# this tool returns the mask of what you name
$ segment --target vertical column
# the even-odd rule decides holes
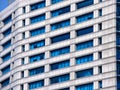
[[[26,13],[30,12],[30,6],[28,5],[24,8],[26,9]]]
[[[45,45],[47,45],[45,46],[50,45],[50,39],[47,34],[45,41]],[[46,25],[45,29],[47,33],[48,32],[50,31],[50,25]],[[51,52],[47,51],[45,53],[46,58],[49,58],[50,57],[50,53]],[[48,48],[47,50],[49,50]]]
[[[70,46],[71,48],[70,47],[71,52],[74,52],[76,50],[75,47],[74,38],[76,37],[76,33],[74,29],[76,27],[72,26],[71,29],[70,35],[70,39],[73,39]],[[69,57],[71,57],[70,60],[70,66],[74,66],[75,64],[75,58],[73,58],[74,56],[74,54]],[[73,69],[71,73],[70,71],[70,80],[74,80],[75,78],[75,73],[73,68],[70,69]],[[71,17],[70,22],[71,25],[73,25],[77,22],[76,21],[75,17]],[[75,11],[76,9],[76,4],[75,3],[71,4],[70,8],[71,6],[71,11]],[[74,86],[71,86],[70,89],[71,90],[75,90]],[[73,85],[74,85],[74,81],[73,84],[70,85]]]
[[[29,44],[25,44],[25,51],[28,51],[29,49]]]
[[[25,64],[29,63],[29,57],[25,57]]]
[[[30,20],[31,19],[27,18],[25,20],[25,25],[29,25],[30,24]],[[30,5],[26,6],[26,13],[30,12],[30,6],[28,6]],[[29,31],[28,30],[28,32],[29,32]],[[27,34],[26,33],[26,35],[27,35]],[[28,33],[28,35],[29,35],[29,34]]]
[[[29,86],[28,83],[25,83],[24,85],[24,89],[22,90],[29,90]]]
[[[49,20],[48,21],[47,19],[51,19],[49,18],[51,17],[50,13],[49,8],[46,13],[46,21],[46,25],[45,29],[46,31],[44,32],[50,32],[50,29]],[[45,46],[50,45],[50,39],[48,34],[45,39],[45,45],[47,45]],[[49,62],[50,61],[46,62],[45,68],[45,72],[49,72],[50,71]],[[45,78],[44,82],[45,86],[49,85],[50,81],[49,83],[49,79],[50,78]],[[50,52],[48,51],[45,52],[46,59],[49,58],[50,58]],[[50,1],[52,0],[46,0],[46,6],[48,6],[52,3]],[[50,48],[46,49],[49,50],[49,49]],[[45,76],[47,77],[47,75]]]
[[[49,78],[45,78],[44,82],[45,86],[48,86],[50,82]]]
[[[71,86],[70,89],[71,90],[75,90],[75,86]]]
[[[46,6],[49,6],[51,4],[51,0],[46,0]]]
[[[96,89],[94,90],[99,89],[99,85],[98,81],[95,81],[94,84],[94,89]]]
[[[75,78],[75,72],[71,72],[70,75],[70,80],[74,80]],[[70,90],[75,90],[75,87],[74,86],[70,86]],[[71,85],[74,85],[76,83],[72,82]]]
[[[29,71],[28,70],[24,70],[24,77],[28,77],[29,75]]]
[[[99,3],[99,0],[94,0],[94,4]]]

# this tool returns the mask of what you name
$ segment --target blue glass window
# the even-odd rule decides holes
[[[102,88],[102,81],[99,81],[99,88]]]
[[[120,58],[120,47],[117,47],[117,60],[119,60]]]
[[[94,90],[93,83],[89,83],[87,84],[76,86],[76,90]]]
[[[61,90],[71,90],[69,88],[65,88],[63,89],[58,89]]]
[[[7,54],[6,55],[2,57],[3,62],[7,61],[11,58],[11,54],[9,53]]]
[[[11,32],[11,28],[7,29],[7,30],[3,32],[4,37],[8,36]]]
[[[64,7],[57,10],[51,11],[51,16],[54,17],[58,16],[65,13],[70,12],[70,6],[66,6],[68,7]]]
[[[93,40],[88,41],[84,42],[83,42],[76,45],[76,50],[82,50],[88,48],[93,47]]]
[[[29,83],[29,89],[31,90],[45,86],[44,85],[44,80],[39,80],[41,81],[37,81]]]
[[[40,67],[32,69],[29,70],[29,75],[32,76],[38,74],[40,74],[44,72],[44,66]]]
[[[89,26],[91,27],[84,28],[76,31],[78,37],[79,36],[80,36],[94,32],[93,31],[93,26]]]
[[[8,77],[7,79],[1,82],[2,87],[3,87],[7,86],[10,82],[10,79]]]
[[[23,13],[26,13],[26,9],[27,8],[23,7]]]
[[[58,49],[51,51],[51,57],[60,56],[58,55],[66,54],[70,52],[70,47],[68,47],[70,46]]]
[[[30,31],[30,36],[35,36],[45,33],[45,27],[43,27]]]
[[[117,74],[120,75],[120,62],[117,62]]]
[[[93,12],[88,13],[77,17],[76,16],[77,23],[79,23],[89,20],[93,18]]]
[[[40,54],[32,56],[30,56],[30,63],[38,61],[45,59],[45,54],[43,53]]]
[[[68,60],[64,61],[56,63],[49,65],[51,66],[51,70],[61,69],[62,68],[69,67],[70,66],[70,62],[71,61]]]
[[[117,32],[117,36],[116,34],[117,38],[117,42],[116,40],[117,45],[120,45],[120,33]]]
[[[51,25],[51,30],[55,30],[58,29],[69,26],[70,24],[70,20],[64,20],[66,21],[62,21]]]
[[[3,75],[9,72],[10,70],[10,65],[7,66],[1,70]]]
[[[12,19],[12,15],[9,16],[3,20],[4,25],[5,24],[8,24]]]
[[[45,46],[45,40],[41,40],[43,41],[33,42],[35,43],[30,43],[30,50],[32,50],[36,48],[39,48]]]
[[[93,61],[93,54],[89,54],[91,55],[88,55],[76,58],[76,64],[80,64],[88,62]]]
[[[62,82],[67,81],[70,79],[69,76],[69,74],[64,74],[66,75],[62,75],[50,78],[50,83],[53,84]]]
[[[80,71],[77,71],[76,74],[76,78],[87,77],[88,76],[92,76],[93,74],[93,68],[84,70]]]
[[[52,4],[54,4],[62,1],[64,0],[51,0]]]
[[[85,7],[86,7],[93,4],[93,0],[84,0],[84,1],[77,3],[77,9],[79,9]]]
[[[120,31],[120,18],[117,18],[116,23],[117,21],[117,31]]]
[[[117,13],[116,11],[118,17],[119,15],[120,17],[120,4],[118,2],[117,4]]]
[[[120,76],[118,76],[117,79],[117,90],[120,90]]]
[[[31,9],[31,11],[39,9],[45,7],[45,1],[44,1],[30,5]]]
[[[11,46],[11,40],[7,41],[7,42],[3,44],[3,49],[6,49]]]
[[[44,14],[30,18],[30,20],[31,24],[32,24],[43,21],[44,19],[45,21],[45,14]]]
[[[54,43],[62,41],[69,39],[70,39],[70,33],[67,33],[62,35],[56,36],[51,38],[51,43]]]
[[[99,16],[102,16],[102,9],[99,9]]]

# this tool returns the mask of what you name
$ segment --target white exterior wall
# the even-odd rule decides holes
[[[6,42],[7,40],[12,39],[12,45],[9,49],[3,50],[2,46],[0,46],[0,56],[1,57],[8,53],[8,52],[12,51],[12,58],[8,61],[4,63],[2,63],[2,59],[0,57],[0,65],[0,70],[6,66],[10,64],[11,66],[11,72],[8,73],[4,75],[0,72],[0,82],[5,80],[6,78],[10,77],[11,79],[11,83],[7,86],[3,88],[0,88],[0,90],[7,90],[11,88],[13,88],[13,90],[20,90],[21,86],[19,85],[24,85],[24,90],[29,90],[28,82],[36,81],[44,79],[45,85],[45,87],[39,88],[34,90],[58,90],[65,87],[70,87],[70,90],[75,90],[75,86],[80,85],[91,82],[95,83],[94,84],[94,88],[95,90],[99,90],[99,88],[98,81],[102,80],[103,82],[103,89],[101,90],[116,90],[116,71],[115,73],[116,67],[116,62],[115,64],[116,58],[116,49],[115,51],[116,42],[115,44],[116,38],[116,33],[115,35],[116,30],[115,25],[116,27],[116,23],[115,16],[116,18],[115,11],[116,11],[115,0],[105,0],[101,3],[99,3],[99,0],[94,0],[94,5],[89,6],[78,10],[76,8],[76,3],[81,1],[83,0],[66,0],[62,2],[52,5],[50,4],[50,0],[46,0],[46,7],[44,8],[33,11],[30,11],[30,4],[38,2],[43,0],[16,0],[15,2],[10,5],[10,6],[0,13],[0,16],[1,20],[2,20],[8,16],[8,15],[13,14],[13,21],[5,25],[0,24],[0,45],[1,45]],[[66,46],[70,46],[70,49],[71,53],[52,58],[50,58],[50,51],[59,48],[64,47]],[[86,55],[93,53],[94,55],[94,61],[89,63],[79,65],[75,65],[75,58],[77,57]],[[51,31],[50,28],[50,24],[65,20],[69,18],[71,22],[71,26],[59,29],[60,30]],[[61,61],[68,60],[66,59],[70,59],[70,66],[72,67],[51,71],[50,70],[50,64]],[[71,7],[71,12],[69,13],[64,14],[54,18],[51,18],[50,11],[58,9],[68,5],[72,6]],[[68,81],[51,85],[50,84],[49,78],[56,76],[63,75],[61,74],[66,74],[69,73],[70,75],[70,81]],[[85,41],[93,39],[94,41],[94,47],[79,51],[75,51],[75,44]],[[75,72],[78,71],[87,69],[93,67],[94,71],[94,75],[89,77],[82,78],[76,79],[75,76]],[[54,36],[60,35],[66,33],[70,31],[70,38],[72,39],[67,40],[57,43],[51,44],[50,38]],[[94,19],[89,20],[85,22],[76,24],[76,18],[74,17],[79,16],[92,11],[94,12]],[[77,37],[75,31],[80,30],[78,29],[93,25],[94,27],[94,33],[90,33],[90,34],[79,37]],[[36,75],[32,77],[29,77],[29,72],[28,70],[32,68],[38,67],[39,66],[45,66],[45,71],[46,73]],[[46,60],[43,60],[29,64],[29,56],[35,55],[41,53],[45,51],[45,54]],[[42,40],[45,39],[45,47],[37,48],[39,49],[29,50],[29,43]],[[30,24],[30,17],[36,16],[42,14],[44,13],[46,14],[46,18],[47,20],[33,24]],[[30,31],[43,26],[45,26],[46,30],[46,33],[34,37],[30,37]],[[1,33],[10,27],[12,27],[12,32],[9,36],[4,38],[3,34]],[[102,66],[102,69],[103,73],[99,74],[98,66]],[[98,11],[101,7],[103,16],[99,17],[99,13]],[[102,37],[102,45],[99,45],[98,37]],[[100,51],[102,51],[102,57],[103,57],[100,61],[98,53]],[[100,32],[99,29],[98,24],[101,23],[102,21],[102,29]],[[23,57],[25,60],[25,65],[21,65],[22,59]],[[22,7],[26,7],[26,12],[24,15],[23,12]],[[25,52],[22,52],[22,45],[25,45]],[[21,78],[21,71],[24,71],[24,78]],[[22,26],[22,20],[25,20],[25,27]],[[25,39],[22,39],[22,33],[25,32]]]

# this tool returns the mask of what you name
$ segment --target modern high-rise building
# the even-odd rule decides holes
[[[0,12],[0,90],[120,90],[120,28],[120,0],[16,0],[11,4],[7,8]]]

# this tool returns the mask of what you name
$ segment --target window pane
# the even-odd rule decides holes
[[[45,21],[45,14],[44,14],[30,18],[30,20],[31,24],[32,24],[43,21],[44,19]]]
[[[93,0],[87,0],[77,3],[77,9],[79,9],[85,7],[86,7],[93,4]]]
[[[88,83],[90,84],[79,85],[81,86],[76,86],[76,90],[94,90],[93,85],[93,83]]]
[[[88,62],[93,61],[93,54],[89,54],[91,55],[88,55],[76,58],[76,64],[80,64]]]
[[[39,48],[45,46],[45,40],[41,40],[43,41],[33,42],[35,43],[30,43],[30,50],[32,50],[36,48]]]
[[[117,60],[119,60],[120,58],[120,47],[117,47]]]
[[[85,28],[84,28],[76,31],[78,37],[79,36],[80,36],[94,32],[93,31],[93,26]]]
[[[10,65],[7,66],[1,70],[3,75],[9,72],[10,70]]]
[[[6,49],[11,46],[11,40],[8,41],[2,45],[4,50],[5,49]]]
[[[12,15],[9,16],[3,20],[4,25],[5,24],[8,24],[12,19]]]
[[[46,54],[42,53],[38,55],[30,56],[30,63],[38,61],[45,59],[45,55]]]
[[[69,39],[70,39],[70,33],[67,33],[62,35],[56,36],[51,38],[51,43],[54,43],[62,41]]]
[[[4,37],[8,36],[11,32],[11,28],[7,29],[7,30],[3,32]]]
[[[31,76],[45,72],[44,71],[44,67],[42,67],[44,66],[32,69],[29,70],[29,75]]]
[[[31,9],[31,11],[39,9],[45,7],[45,1],[44,1],[30,5]]]
[[[51,30],[55,30],[58,29],[69,26],[70,24],[70,20],[64,20],[66,21],[59,22],[51,25]]]
[[[7,54],[6,55],[2,57],[3,62],[7,61],[11,58],[11,54],[9,53]]]
[[[70,52],[70,47],[65,47],[63,48],[62,48],[51,51],[51,57],[59,56],[60,55],[65,54]]]
[[[76,74],[76,78],[87,77],[88,76],[92,76],[93,74],[93,69],[92,68],[90,69],[83,70],[81,71],[77,71]]]
[[[45,27],[43,27],[30,31],[30,35],[32,36],[35,36],[45,33]]]
[[[44,86],[44,80],[42,80],[38,81],[29,83],[29,89],[32,90],[36,88],[40,88],[40,87]]]
[[[66,75],[55,76],[57,77],[50,78],[50,83],[53,84],[62,82],[67,81],[70,79],[69,76],[69,74],[64,74]]]
[[[65,13],[70,12],[70,6],[66,6],[68,7],[64,7],[57,10],[52,11],[51,14],[52,17],[55,17]]]
[[[64,61],[56,63],[49,65],[51,66],[51,70],[61,69],[62,68],[69,67],[70,66],[70,62],[71,61],[68,60]]]
[[[120,90],[120,76],[118,76],[117,79],[117,90]]]
[[[76,18],[77,22],[78,23],[79,23],[89,20],[93,18],[93,12],[89,13],[79,16]]]
[[[1,82],[2,87],[3,87],[7,86],[10,82],[10,79],[9,78]]]
[[[83,42],[76,45],[76,50],[82,50],[88,48],[93,47],[93,40],[88,41],[84,42]]]
[[[118,17],[119,15],[120,17],[120,3],[117,3],[117,13],[116,11]]]
[[[116,20],[117,24],[117,31],[120,31],[120,18],[117,18],[117,22]]]
[[[53,4],[63,1],[64,0],[50,0],[52,1],[52,5]]]

